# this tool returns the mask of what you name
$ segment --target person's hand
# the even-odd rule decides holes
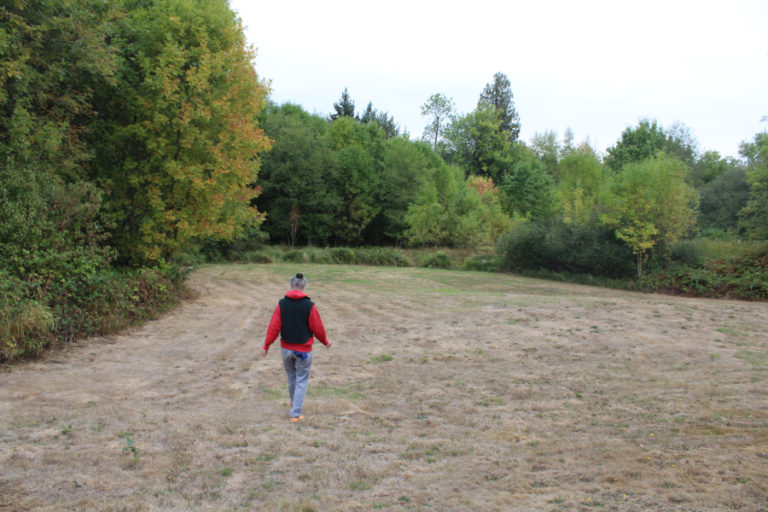
[[[267,356],[267,349],[262,349],[261,353],[261,357],[264,358]]]
[[[332,345],[332,342],[331,341],[327,341],[329,342],[325,345],[326,347],[326,349],[330,349]]]

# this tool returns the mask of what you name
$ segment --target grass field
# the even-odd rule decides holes
[[[0,368],[0,510],[165,511],[335,511],[410,510],[461,511],[560,510],[677,511],[768,510],[768,303],[687,299],[616,291],[495,274],[421,269],[296,264],[203,266],[189,278],[199,297],[164,317],[123,334],[74,344],[36,361]],[[292,273],[300,270],[309,278],[307,292],[319,308],[334,348],[317,346],[303,424],[290,425],[284,374],[276,344],[265,360],[258,357],[269,318]]]

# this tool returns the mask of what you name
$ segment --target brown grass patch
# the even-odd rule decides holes
[[[289,425],[283,371],[275,349],[266,360],[257,359],[268,320],[294,265],[205,266],[190,277],[199,297],[158,320],[125,334],[78,343],[39,361],[0,369],[0,510],[252,510],[301,511],[344,510],[768,510],[768,410],[765,387],[768,356],[768,310],[764,303],[700,300],[628,293],[493,274],[412,269],[301,265],[310,282],[308,292],[318,305],[335,348],[317,349],[303,425]]]

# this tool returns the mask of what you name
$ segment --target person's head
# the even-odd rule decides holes
[[[302,273],[297,273],[291,278],[289,282],[291,289],[298,290],[303,290],[307,283],[307,281],[304,277]]]

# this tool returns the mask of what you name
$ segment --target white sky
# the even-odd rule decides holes
[[[636,125],[643,118],[655,119],[666,129],[677,121],[684,123],[698,140],[702,150],[717,150],[724,156],[737,156],[739,143],[768,128],[760,119],[768,114],[768,0],[538,0],[518,1],[390,0],[382,3],[359,0],[230,0],[231,7],[241,16],[249,43],[257,49],[256,70],[261,78],[271,81],[271,97],[276,103],[295,102],[309,112],[328,115],[346,86],[360,113],[370,100],[378,111],[387,111],[412,138],[420,138],[426,121],[419,108],[435,92],[453,98],[459,113],[472,112],[483,89],[497,71],[508,75],[521,123],[521,139],[528,142],[536,132],[573,130],[577,143],[587,139],[600,152],[617,141],[625,128]]]

